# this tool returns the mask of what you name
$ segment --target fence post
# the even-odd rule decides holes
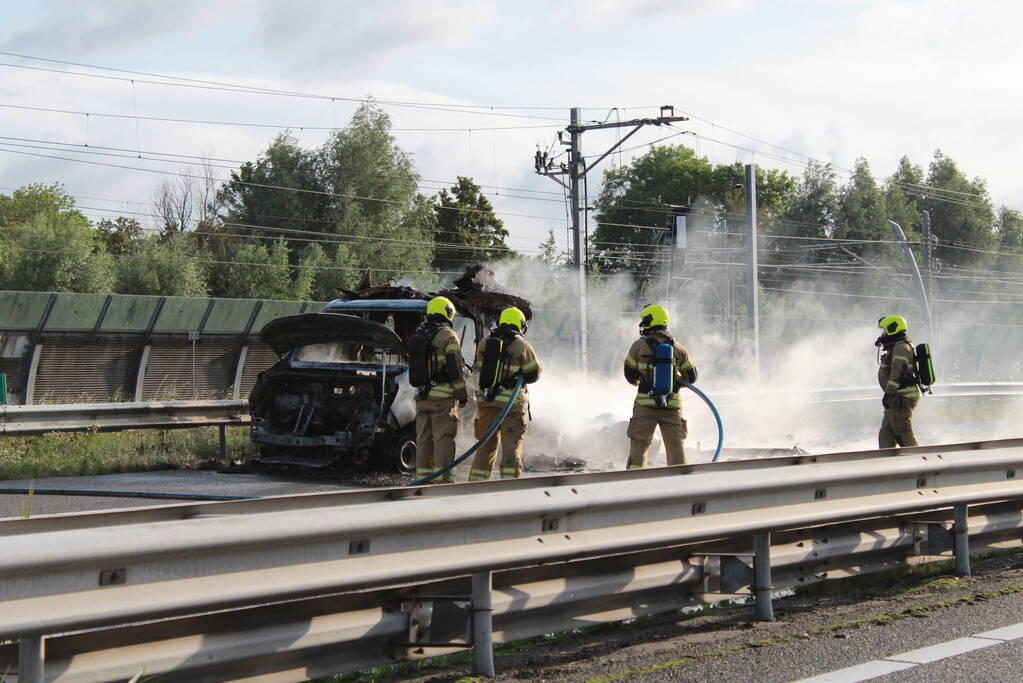
[[[226,461],[227,459],[226,425],[220,423],[219,428],[219,443],[220,457],[221,461]]]
[[[757,621],[773,621],[772,588],[770,549],[770,532],[765,532],[754,535],[754,580],[755,614]]]
[[[954,518],[953,531],[954,539],[955,573],[959,576],[971,576],[968,522],[968,506],[964,504],[954,506]]]
[[[491,677],[495,675],[493,656],[491,571],[485,571],[472,574],[472,634],[473,656],[473,674]]]
[[[43,683],[44,676],[45,645],[43,636],[21,637],[19,644],[19,660],[18,679],[19,683]]]

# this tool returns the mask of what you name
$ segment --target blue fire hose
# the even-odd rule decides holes
[[[409,486],[416,486],[428,483],[451,470],[476,452],[480,446],[493,436],[511,409],[524,383],[524,376],[520,375],[514,388],[510,399],[486,433],[471,447],[463,454],[451,463],[426,476],[412,482]]]
[[[707,395],[690,383],[681,382],[688,388],[698,395],[707,405],[710,409],[716,421],[718,432],[718,442],[713,456],[711,462],[716,462],[720,454],[722,448],[724,433],[722,421],[716,407]]]

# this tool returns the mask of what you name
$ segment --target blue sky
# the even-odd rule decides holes
[[[936,147],[956,159],[968,174],[987,178],[995,201],[1023,208],[1023,183],[1014,165],[1021,152],[1020,31],[1023,8],[1012,2],[836,0],[773,2],[745,0],[528,1],[388,0],[369,2],[194,0],[163,2],[119,0],[15,2],[0,0],[0,51],[99,65],[346,97],[552,109],[503,109],[473,114],[389,107],[396,128],[458,128],[454,131],[397,131],[400,144],[415,157],[428,192],[461,174],[497,187],[556,192],[558,186],[533,174],[532,155],[537,143],[547,144],[572,105],[586,106],[585,117],[605,119],[611,106],[627,117],[655,113],[639,106],[668,104],[701,117],[685,127],[704,137],[676,137],[716,162],[750,161],[799,173],[808,155],[846,169],[862,154],[879,178],[889,174],[903,153],[925,166]],[[6,66],[0,79],[0,103],[82,111],[302,126],[342,125],[352,111],[352,103],[245,95],[53,74]],[[0,136],[250,159],[266,146],[275,129],[116,120],[0,108]],[[74,194],[119,200],[143,213],[159,177],[153,173],[85,165],[0,152],[0,188],[58,180]],[[564,236],[564,209],[557,196],[532,193],[527,201],[503,191],[492,200],[505,217],[516,249],[534,248],[550,229]],[[614,139],[612,133],[591,133],[584,140],[587,151],[597,152]],[[74,69],[2,55],[0,63]],[[665,136],[664,130],[650,129],[637,135],[637,145]],[[303,144],[317,145],[325,131],[299,131]],[[181,168],[174,164],[137,160],[149,169]],[[501,131],[480,130],[502,125],[550,125]],[[498,117],[498,113],[541,116],[549,119]],[[746,136],[793,151],[789,154]]]

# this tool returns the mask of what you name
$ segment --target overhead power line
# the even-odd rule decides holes
[[[224,121],[132,114],[120,114],[105,112],[95,112],[3,103],[0,107],[12,109],[91,117],[150,121],[239,127],[248,127],[306,131],[328,131],[337,130],[338,126],[327,126],[261,123],[255,122]],[[557,125],[549,124],[496,127],[467,127],[421,128],[390,128],[396,132],[445,132],[490,131],[557,128]]]
[[[0,146],[11,147],[121,158],[141,159],[150,161],[179,163],[183,165],[234,171],[242,164],[249,162],[236,161],[236,167],[210,163],[214,161],[235,161],[198,155],[170,154],[143,150],[137,151],[132,149],[69,143],[62,143],[45,141],[40,145],[5,142],[3,140],[32,140],[7,136],[0,136]],[[486,197],[504,197],[534,201],[562,203],[563,199],[517,195],[510,192],[530,192],[551,195],[558,195],[552,192],[486,185],[476,185]],[[421,178],[416,182],[419,189],[426,191],[448,190],[457,185],[458,181],[445,181]],[[393,174],[370,172],[373,177],[399,177]],[[482,188],[505,189],[509,192],[485,192]],[[230,183],[236,181],[224,180],[219,182]],[[171,157],[166,159],[160,156]],[[426,183],[440,186],[431,186]]]
[[[570,109],[566,106],[542,106],[486,105],[377,99],[269,88],[258,86],[124,69],[41,57],[0,50],[0,55],[63,65],[162,79],[158,81],[145,81],[139,78],[124,78],[120,80],[157,85],[185,87],[199,87],[205,89],[244,93],[360,103],[371,103],[384,106],[404,107],[461,113],[560,121],[561,118],[531,115],[508,114],[491,110],[552,111]],[[115,79],[114,77],[97,74],[51,69],[28,65],[0,64],[7,67],[37,70],[76,76]],[[656,109],[657,105],[639,105],[621,108],[629,110]],[[606,105],[586,109],[607,109]]]
[[[175,171],[169,171],[91,160],[71,158],[10,149],[0,147],[0,152],[29,156],[62,160],[77,163],[139,171],[164,175],[205,180],[203,176]],[[403,205],[403,201],[318,190],[315,190],[241,181],[232,181],[238,184],[266,189],[287,191],[356,200],[390,204]],[[506,212],[490,212],[472,208],[438,206],[437,209],[469,213],[486,214],[491,213],[495,215],[560,222],[561,218]]]

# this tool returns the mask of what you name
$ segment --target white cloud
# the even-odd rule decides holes
[[[563,14],[570,13],[581,21],[587,23],[620,19],[629,20],[656,21],[670,15],[684,15],[690,18],[705,16],[734,14],[751,9],[755,3],[751,0],[575,0],[562,4]]]
[[[82,59],[115,34],[122,43],[147,36],[165,63],[176,35],[208,46],[207,71],[185,75],[289,89],[406,100],[542,105],[571,103],[619,105],[671,103],[714,121],[847,168],[862,154],[880,179],[889,174],[903,153],[925,167],[935,147],[941,147],[970,174],[988,178],[995,199],[1023,206],[1023,180],[1017,180],[1015,160],[1023,151],[1017,130],[1023,111],[1023,93],[1018,78],[1023,52],[1015,37],[1023,7],[1007,2],[938,1],[791,3],[771,11],[745,0],[705,0],[573,3],[550,8],[537,2],[497,3],[455,0],[324,3],[304,0],[289,3],[186,0],[172,5],[126,2],[100,4],[50,3],[49,19],[0,38],[7,45]],[[505,124],[526,125],[536,121],[392,108],[395,128],[463,127],[451,133],[397,132],[401,146],[412,153],[424,178],[450,180],[471,173],[479,183],[557,191],[556,184],[531,174],[534,143],[550,139],[553,128],[489,133],[479,129]],[[312,126],[344,125],[354,105],[138,86],[136,91],[139,113],[221,120],[244,120]],[[0,82],[0,101],[132,113],[129,85],[6,71]],[[194,154],[206,149],[226,158],[251,159],[265,147],[275,130],[140,123],[141,146]],[[69,164],[13,165],[0,154],[0,184],[11,185],[64,174],[80,185],[68,188],[88,194],[120,193],[147,199],[154,175],[94,167],[89,174],[71,174]],[[84,118],[0,112],[6,134],[84,140]],[[90,121],[89,143],[133,148],[137,143],[131,122]],[[753,160],[798,174],[799,167],[701,140],[700,151],[719,163]],[[553,226],[560,239],[563,223],[508,217],[517,245],[534,246]],[[561,204],[503,197],[494,202],[503,212],[564,217]],[[693,120],[689,129],[762,152],[765,146]],[[148,52],[127,52],[114,65],[147,70]],[[234,41],[249,45],[244,55],[225,54],[221,32],[230,24]],[[583,145],[592,153],[614,136],[587,132]],[[252,62],[246,78],[228,74],[222,64]],[[665,135],[654,129],[636,135],[636,145]],[[568,31],[567,17],[584,19],[586,31]],[[323,132],[300,133],[303,144],[315,145]],[[599,190],[599,168],[590,183],[591,196]],[[567,111],[544,111],[560,121]],[[664,40],[682,30],[685,41]],[[613,46],[600,38],[621,36]]]
[[[5,49],[41,53],[47,56],[80,56],[111,45],[121,47],[137,45],[158,38],[205,29],[227,20],[230,12],[245,5],[241,0],[175,0],[171,2],[143,2],[136,0],[107,0],[101,3],[89,3],[76,0],[51,0],[44,4],[46,20],[24,30],[18,30],[4,39]]]
[[[340,3],[317,0],[296,0],[286,3],[267,1],[256,16],[263,47],[270,56],[288,65],[287,71],[296,78],[320,77],[332,74],[356,74],[416,49],[452,49],[474,31],[483,30],[496,16],[497,8],[495,4],[470,0],[385,0],[381,2]]]

